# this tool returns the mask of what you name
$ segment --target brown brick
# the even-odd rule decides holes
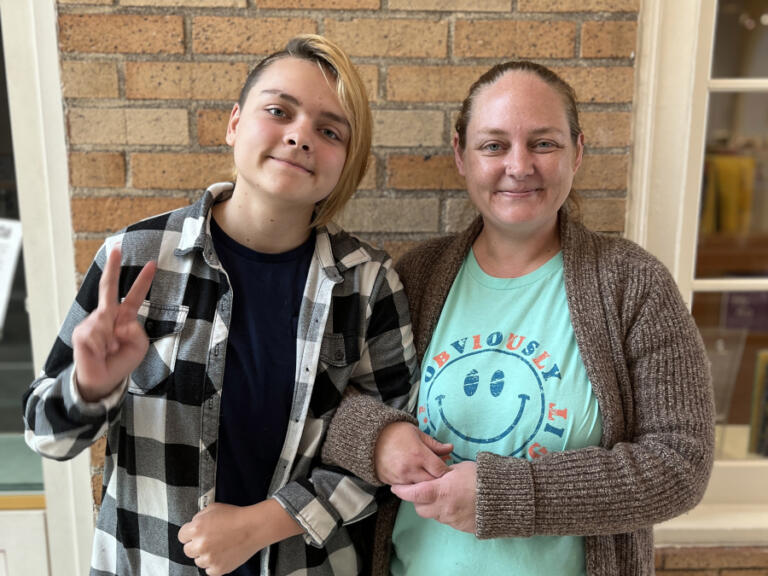
[[[373,115],[373,145],[386,147],[431,146],[447,145],[443,138],[443,113],[438,111],[404,110],[374,110]]]
[[[310,19],[278,18],[250,18],[201,16],[193,19],[193,52],[207,54],[266,54],[282,49],[290,38],[300,33],[314,33],[318,30],[316,23]]]
[[[633,97],[634,69],[630,67],[591,67],[587,68],[556,68],[555,71],[571,84],[576,91],[579,102],[600,102],[609,103],[632,102]]]
[[[102,494],[103,486],[102,488],[103,476],[102,472],[91,476],[91,485],[93,502],[96,507],[100,507],[102,502]]]
[[[408,240],[404,241],[386,240],[380,243],[381,248],[385,250],[391,257],[394,262],[396,262],[407,252],[419,244],[421,242]]]
[[[631,112],[588,112],[580,114],[581,125],[585,135],[586,145],[591,148],[610,147],[629,147],[631,135]]]
[[[69,111],[70,142],[77,144],[151,144],[184,145],[189,143],[186,109],[153,109],[75,108]]]
[[[628,187],[628,155],[585,154],[582,164],[576,176],[573,186],[575,190],[622,190]]]
[[[126,144],[189,145],[188,113],[186,109],[125,109],[126,121]]]
[[[118,76],[116,63],[110,62],[76,61],[63,61],[61,65],[61,71],[62,93],[65,98],[118,98]]]
[[[296,9],[350,10],[367,10],[371,9],[375,10],[380,8],[380,0],[259,0],[258,3],[259,8]]]
[[[103,468],[104,464],[106,445],[107,443],[106,436],[102,436],[92,444],[90,448],[91,464],[91,468]]]
[[[232,157],[230,153],[220,154],[135,153],[131,155],[132,181],[133,186],[140,189],[203,189],[213,182],[231,179],[233,174],[233,166]]]
[[[70,177],[71,186],[82,187],[122,187],[125,183],[125,159],[122,153],[78,152],[71,152],[69,157]]]
[[[243,8],[247,7],[247,0],[120,0],[121,6],[139,6],[162,7],[172,8],[183,7],[222,7]]]
[[[374,155],[369,156],[368,165],[366,172],[358,187],[361,190],[372,190],[377,188],[376,182],[377,164],[377,160]]]
[[[71,144],[124,144],[126,140],[125,113],[123,109],[107,108],[70,108],[68,113],[69,131],[69,139]]]
[[[68,4],[73,4],[96,5],[112,5],[114,0],[57,0],[57,3],[61,5]]]
[[[353,198],[346,206],[339,221],[345,229],[354,232],[438,232],[438,200],[432,198],[400,199],[386,198]]]
[[[231,110],[227,109],[203,109],[197,111],[197,129],[198,143],[202,146],[222,146],[226,144],[225,137]]]
[[[634,55],[636,47],[637,22],[616,22],[606,21],[604,22],[586,22],[582,25],[581,38],[581,56],[585,58],[629,58]]]
[[[589,228],[593,230],[605,232],[621,232],[624,230],[625,216],[625,199],[621,198],[587,198],[580,201],[581,211],[584,223]]]
[[[73,220],[73,225],[75,232],[113,232],[143,218],[177,208],[189,203],[186,198],[128,197],[93,197],[89,198],[72,198],[71,205]]]
[[[389,156],[387,167],[387,187],[398,189],[423,190],[427,189],[444,190],[463,190],[465,186],[464,179],[459,174],[456,168],[453,155],[424,156],[400,155]]]
[[[129,53],[153,54],[162,53],[184,53],[184,40],[183,17],[173,15],[161,16],[116,14],[59,14],[59,48],[64,52]]]
[[[236,101],[249,70],[247,63],[223,62],[206,63],[156,62],[127,62],[125,66],[126,70],[126,96],[130,99],[203,99]]]
[[[718,570],[697,570],[673,571],[661,570],[656,572],[656,576],[721,576]]]
[[[454,56],[461,58],[570,58],[575,55],[576,23],[552,21],[545,22],[504,20],[458,20],[455,25]]]
[[[749,569],[743,570],[723,570],[720,572],[720,576],[768,576],[768,569]]]
[[[460,198],[453,198],[446,200],[443,221],[443,232],[453,233],[463,231],[474,219],[478,213],[476,209],[467,196]]]
[[[80,274],[84,275],[87,271],[93,260],[98,250],[103,243],[103,239],[82,239],[80,240],[75,240],[75,257],[76,271]],[[93,450],[92,453],[92,465],[96,465],[93,462]]]
[[[375,65],[355,65],[359,73],[368,95],[368,99],[372,102],[376,102],[379,100],[378,95],[378,67]]]
[[[387,73],[387,98],[392,101],[421,102],[459,102],[463,100],[469,87],[481,74],[487,70],[488,66],[445,66],[390,66]]]
[[[426,58],[441,58],[447,55],[448,24],[444,22],[436,22],[427,20],[381,19],[356,19],[345,21],[325,20],[325,35],[336,41],[352,56],[375,57]]]
[[[518,11],[523,12],[637,12],[639,9],[639,0],[518,0]]]
[[[388,5],[390,10],[436,11],[454,12],[463,11],[469,11],[478,12],[482,11],[491,12],[508,12],[510,9],[510,0],[389,0]]]
[[[742,568],[768,568],[768,546],[764,547],[691,547],[666,550],[665,569],[686,569],[690,568],[701,569]]]

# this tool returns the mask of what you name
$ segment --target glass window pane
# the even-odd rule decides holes
[[[768,0],[720,0],[718,4],[712,72],[712,78],[768,78],[768,60],[765,56],[768,52]]]
[[[712,93],[710,97],[706,153],[703,178],[696,269],[696,278],[739,276],[768,276],[768,93]]]
[[[722,458],[768,458],[768,294],[759,292],[694,293],[692,312],[704,340],[711,364],[716,403],[717,439],[717,457]]]

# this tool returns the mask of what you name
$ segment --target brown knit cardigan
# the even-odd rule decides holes
[[[713,462],[714,434],[714,410],[708,363],[699,333],[668,271],[658,260],[630,241],[591,232],[561,211],[560,226],[566,292],[575,338],[602,415],[603,435],[599,446],[549,454],[533,461],[483,452],[477,456],[476,535],[479,539],[541,535],[584,535],[588,575],[642,576],[655,573],[652,525],[680,514],[693,507],[703,496]],[[479,218],[461,234],[428,241],[406,254],[397,266],[409,298],[416,347],[420,363],[456,274],[483,225]],[[369,482],[378,483],[373,468],[373,452],[379,431],[390,422],[413,418],[392,410],[366,396],[349,396],[340,406],[330,428],[323,452],[324,461],[346,468]],[[372,561],[374,574],[388,574],[391,531],[397,506],[381,504]]]

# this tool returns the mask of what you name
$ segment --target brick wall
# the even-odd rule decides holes
[[[472,80],[493,64],[509,58],[531,58],[554,68],[577,88],[588,150],[575,185],[583,200],[584,218],[593,229],[622,233],[629,168],[629,149],[639,0],[58,0],[61,70],[66,112],[73,222],[78,273],[84,272],[105,235],[139,218],[178,207],[196,199],[207,184],[230,176],[232,164],[224,138],[229,111],[249,70],[258,58],[283,46],[288,37],[304,32],[321,33],[339,42],[357,63],[370,93],[375,129],[371,168],[342,220],[346,228],[388,248],[395,256],[421,239],[461,229],[473,215],[451,157],[451,129],[458,106]],[[695,549],[659,549],[656,568],[662,575],[713,576],[768,576],[768,552],[764,549],[707,549],[706,554]],[[99,506],[104,445],[102,440],[92,449],[94,499]]]
[[[628,164],[638,0],[173,0],[58,0],[62,80],[65,99],[77,268],[82,273],[105,235],[131,221],[193,201],[207,184],[231,175],[230,151],[223,141],[229,111],[250,68],[258,58],[283,46],[286,40],[299,32],[318,32],[338,41],[355,60],[368,87],[374,113],[375,134],[372,165],[360,190],[343,215],[343,225],[398,254],[418,240],[462,228],[473,215],[453,163],[449,139],[458,104],[473,80],[495,62],[515,57],[534,59],[555,68],[574,85],[580,98],[588,151],[575,185],[584,199],[585,220],[594,228],[615,232],[623,231]]]
[[[768,576],[768,547],[684,547],[678,548],[657,548],[656,559],[656,576]]]

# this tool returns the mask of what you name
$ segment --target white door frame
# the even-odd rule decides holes
[[[16,178],[23,233],[23,250],[34,364],[36,372],[40,370],[75,294],[75,273],[72,229],[71,225],[66,142],[59,67],[55,0],[0,0],[0,21],[2,27]],[[90,476],[90,453],[86,451],[75,459],[61,464],[44,458],[43,469],[46,503],[46,519],[51,576],[70,576],[88,573],[93,530],[93,513]]]
[[[731,290],[747,282],[694,280],[694,268],[699,200],[707,114],[707,92],[717,0],[643,0],[640,13],[640,32],[633,116],[632,168],[625,234],[658,257],[672,272],[689,307],[693,290]],[[753,460],[716,460],[708,489],[701,504],[691,512],[655,527],[658,544],[765,545],[768,541],[768,493],[764,488],[768,459]],[[751,288],[761,287],[765,280],[750,280]]]

